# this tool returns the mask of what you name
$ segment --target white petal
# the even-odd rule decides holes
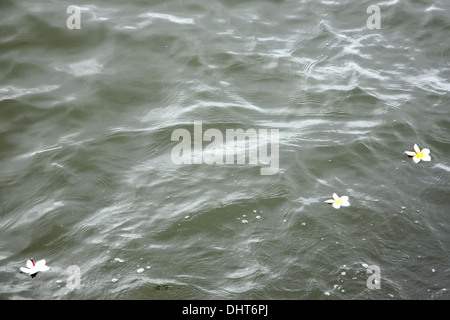
[[[333,196],[334,200],[338,200],[339,198],[337,194],[335,193],[333,193]]]
[[[342,196],[340,199],[344,202],[348,202],[349,198],[348,196]]]
[[[420,161],[420,159],[414,156],[413,159],[413,160],[415,163],[419,163]]]
[[[351,204],[347,201],[343,201],[343,203],[341,205],[345,207],[351,206],[349,205]]]
[[[422,159],[424,161],[431,161],[431,157],[429,155],[425,155]]]
[[[30,260],[29,259],[26,263],[26,267],[30,269],[34,268],[33,262]]]
[[[329,204],[334,203],[334,200],[333,199],[329,199],[324,201],[327,203],[331,203]]]
[[[20,269],[22,272],[30,274],[31,273],[31,269],[23,267],[20,268]]]
[[[410,151],[405,151],[405,153],[409,156],[414,156],[414,152]]]
[[[342,204],[334,203],[332,205],[335,209],[339,209],[341,205]]]
[[[37,261],[35,264],[36,267],[41,267],[39,266],[44,265],[46,264],[46,260],[44,259]]]
[[[416,152],[417,153],[421,152],[420,151],[420,149],[417,144],[414,144],[414,149]]]
[[[38,271],[46,271],[50,270],[50,267],[46,266],[47,265],[43,265],[36,268]]]
[[[430,154],[430,150],[428,148],[424,148],[422,151],[424,156],[429,155]]]

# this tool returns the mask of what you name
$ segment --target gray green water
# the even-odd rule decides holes
[[[186,0],[180,1],[49,1],[1,0],[0,5],[0,299],[450,299],[450,115],[450,6],[448,1],[217,1]],[[194,120],[224,132],[228,128],[279,129],[279,173],[266,176],[260,174],[261,164],[218,165],[196,164],[175,165],[171,159],[173,130],[184,127],[192,133]],[[30,258],[45,259],[52,269],[32,279],[18,270]],[[403,151],[412,149],[414,144],[431,149],[432,161],[415,164]],[[381,10],[381,29],[368,29],[366,8],[375,3]],[[69,5],[81,7],[81,30],[66,28]],[[368,289],[366,265],[380,267],[380,289]],[[351,206],[336,209],[324,202],[334,193],[349,196]],[[68,266],[80,267],[80,289],[68,288]],[[63,148],[32,155],[36,151],[58,147]]]

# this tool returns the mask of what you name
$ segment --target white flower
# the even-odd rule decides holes
[[[414,144],[414,148],[415,152],[409,151],[405,151],[405,152],[408,156],[413,157],[413,161],[416,163],[420,162],[421,160],[424,161],[430,161],[431,159],[430,154],[429,156],[430,151],[427,147],[422,150],[421,151],[417,144]]]
[[[46,264],[46,260],[43,259],[38,261],[35,263],[32,258],[26,262],[26,267],[21,267],[20,269],[22,272],[30,274],[33,279],[36,276],[39,271],[47,271],[51,269]]]
[[[340,197],[335,193],[333,193],[333,199],[326,200],[325,202],[328,203],[332,204],[332,205],[335,209],[339,209],[342,206],[346,207],[351,205],[350,204],[348,200],[349,198],[348,196],[344,196]]]

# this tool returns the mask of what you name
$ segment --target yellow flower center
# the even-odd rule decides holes
[[[338,204],[342,204],[342,199],[340,198],[334,201],[336,202],[334,203]]]
[[[424,156],[423,151],[421,151],[417,153],[414,153],[417,159],[418,158],[422,158]]]

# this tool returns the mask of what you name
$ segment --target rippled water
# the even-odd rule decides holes
[[[450,89],[450,7],[447,1],[262,1],[85,1],[1,0],[0,13],[0,298],[7,299],[450,299],[449,231],[450,137],[449,95]],[[260,175],[261,164],[174,164],[170,154],[177,143],[170,140],[175,129],[183,128],[193,132],[194,121],[201,121],[205,129],[279,129],[279,172],[274,175]],[[46,259],[51,270],[32,279],[18,270],[29,258]],[[414,144],[431,149],[432,161],[415,164],[403,151],[412,150]],[[381,8],[381,29],[368,29],[366,9],[374,3]],[[81,10],[81,29],[67,29],[68,6],[77,4]],[[367,288],[367,265],[380,267],[380,290]],[[349,196],[351,205],[337,210],[324,202],[334,193]],[[80,267],[80,289],[70,289],[68,266]]]

